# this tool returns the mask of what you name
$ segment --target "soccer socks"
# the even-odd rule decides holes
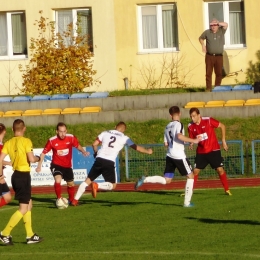
[[[82,182],[79,186],[76,194],[74,199],[76,200],[80,200],[79,199],[85,191],[87,186],[89,185],[85,182]]]
[[[56,183],[55,181],[54,185],[54,189],[57,197],[57,199],[61,198],[61,183]]]
[[[11,216],[11,217],[8,223],[5,228],[2,232],[2,235],[5,236],[9,236],[12,230],[19,222],[23,217],[22,213],[18,210]]]
[[[1,196],[0,201],[0,207],[2,207],[6,205],[7,204],[3,196],[2,198]]]
[[[27,237],[31,237],[35,234],[34,233],[32,230],[31,212],[32,211],[27,211],[25,215],[23,217],[24,224],[27,236]]]
[[[190,204],[191,199],[193,192],[194,179],[187,179],[185,188],[185,192],[184,205],[186,205],[186,206]]]
[[[73,201],[75,193],[75,187],[73,186],[67,186],[67,191],[69,196],[69,200],[70,202]]]
[[[224,173],[220,175],[219,173],[219,177],[223,186],[225,190],[225,191],[229,190],[229,188],[227,178],[225,170]]]
[[[113,188],[113,184],[109,182],[105,182],[101,183],[98,183],[98,188],[104,190],[112,190]]]
[[[144,181],[144,183],[157,183],[164,184],[165,186],[166,182],[166,179],[164,177],[158,176],[148,176],[150,177],[146,177]]]
[[[193,189],[194,189],[196,184],[199,177],[199,174],[195,175],[194,173],[194,180]]]

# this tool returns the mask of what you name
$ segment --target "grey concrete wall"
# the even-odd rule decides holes
[[[0,103],[0,111],[4,111],[22,109],[20,110],[35,109],[58,108],[74,107],[99,106],[103,109],[100,113],[56,115],[30,116],[24,116],[20,117],[25,121],[26,125],[37,126],[47,125],[45,126],[55,125],[60,121],[70,124],[89,123],[87,122],[98,123],[105,123],[122,121],[129,122],[140,122],[155,119],[169,119],[168,108],[173,105],[177,105],[181,108],[182,118],[189,118],[189,109],[183,109],[184,105],[190,101],[197,101],[222,100],[226,101],[232,99],[242,99],[246,100],[252,98],[260,98],[260,93],[253,94],[253,91],[232,91],[230,92],[211,92],[207,93],[201,92],[173,94],[149,95],[116,97],[84,99],[62,100],[20,102]],[[247,117],[260,116],[260,106],[253,106],[251,107],[232,107],[210,108],[200,108],[201,115],[210,116],[218,118]],[[5,118],[1,117],[1,122],[10,127],[16,118],[12,117]]]

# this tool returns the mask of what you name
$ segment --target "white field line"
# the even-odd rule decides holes
[[[103,252],[95,251],[93,252],[89,251],[83,251],[81,252],[73,252],[73,253],[73,254],[82,255],[90,254],[97,255],[119,255],[123,254],[132,255],[156,255],[160,256],[164,255],[168,255],[172,256],[177,255],[199,255],[204,256],[202,255],[215,256],[220,256],[239,257],[256,258],[260,258],[260,254],[249,254],[222,252],[224,253],[214,252],[191,252],[187,251],[183,252],[179,251],[175,252],[152,252],[146,251],[142,252],[124,251],[117,251],[111,252],[107,251]],[[31,255],[51,255],[55,256],[60,255],[66,255],[72,253],[72,252],[51,252],[43,251],[44,252],[22,253],[24,252],[14,253],[1,252],[1,256],[26,256],[24,257]]]

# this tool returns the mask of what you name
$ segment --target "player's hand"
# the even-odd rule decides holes
[[[91,154],[87,151],[85,151],[83,152],[82,153],[84,157],[86,156],[89,156]]]
[[[38,173],[41,172],[41,166],[37,166],[38,167],[34,170]]]
[[[193,143],[190,143],[189,148],[191,150],[193,150]]]
[[[5,176],[3,175],[1,175],[0,178],[0,184],[1,184],[5,183],[5,179],[4,181]]]
[[[223,149],[226,151],[228,151],[228,147],[226,142],[224,141],[222,141]]]
[[[153,151],[150,147],[149,149],[147,149],[149,155],[150,153],[150,156],[153,152]]]

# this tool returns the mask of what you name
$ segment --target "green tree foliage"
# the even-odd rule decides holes
[[[253,82],[260,82],[260,51],[259,49],[256,53],[257,60],[256,63],[253,63],[251,60],[249,63],[249,67],[246,71],[246,83],[253,84],[255,83]]]
[[[42,11],[39,11],[41,16],[39,20],[36,20],[35,26],[38,26],[39,33],[38,38],[31,38],[30,48],[31,54],[30,64],[25,66],[25,69],[20,63],[19,68],[23,75],[23,86],[21,90],[22,93],[33,95],[38,94],[72,93],[83,92],[84,88],[90,87],[92,85],[101,83],[97,80],[93,80],[93,76],[97,73],[93,68],[93,54],[89,48],[93,47],[89,45],[89,36],[80,34],[80,17],[78,17],[77,26],[77,30],[73,29],[73,24],[69,24],[66,31],[62,33],[56,33],[55,28],[55,22],[52,21],[48,22],[48,18],[44,18],[42,15]]]

